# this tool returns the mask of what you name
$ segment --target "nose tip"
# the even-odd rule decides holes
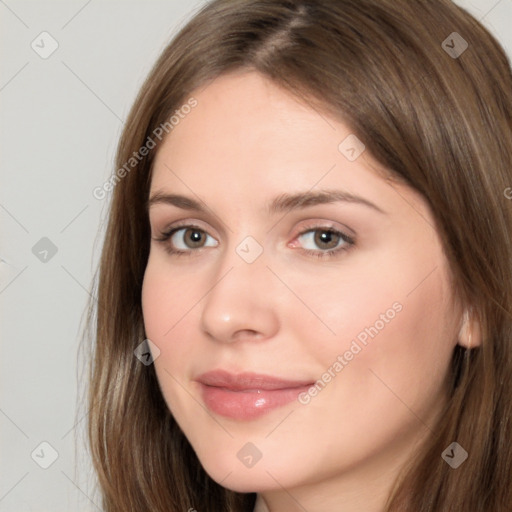
[[[273,336],[279,328],[279,323],[270,283],[272,275],[264,265],[250,265],[242,261],[238,263],[227,272],[222,279],[218,280],[204,299],[201,315],[202,330],[211,338],[226,343],[245,340],[255,341]]]

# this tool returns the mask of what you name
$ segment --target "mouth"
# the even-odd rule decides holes
[[[290,380],[261,374],[249,373],[233,374],[223,370],[215,370],[200,375],[196,380],[200,384],[202,398],[207,408],[212,412],[228,418],[239,420],[250,420],[255,419],[271,411],[284,406],[297,399],[298,395],[312,386],[314,382],[303,380]]]

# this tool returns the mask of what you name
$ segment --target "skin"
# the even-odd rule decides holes
[[[205,213],[156,202],[150,209],[152,243],[143,285],[142,302],[147,337],[161,350],[154,364],[164,398],[208,474],[223,486],[241,492],[258,492],[256,510],[381,512],[393,482],[403,464],[414,461],[415,451],[431,430],[446,401],[449,364],[455,344],[471,344],[470,325],[453,291],[448,264],[427,202],[412,189],[386,179],[367,150],[351,162],[337,148],[351,132],[346,124],[323,115],[254,72],[241,70],[218,78],[205,88],[191,93],[199,103],[170,133],[156,155],[150,193],[177,193],[203,202],[209,208]],[[295,401],[252,421],[235,420],[214,414],[205,407],[195,377],[202,372],[220,368],[236,373],[248,371],[290,379],[318,380],[350,347],[353,340],[397,303],[403,307],[306,406]],[[270,214],[264,209],[267,202],[283,193],[341,189],[370,201],[385,213],[352,201],[308,206],[290,212]],[[352,235],[356,243],[348,250],[323,260],[303,251],[324,252],[331,250],[304,233],[313,227],[337,229]],[[179,257],[166,252],[173,243],[154,240],[179,221],[191,222],[204,230],[201,249],[182,231],[173,238],[178,248],[191,251]],[[235,250],[248,235],[258,241],[264,252],[252,263],[245,262]],[[247,442],[253,443],[263,456],[251,469],[244,466],[236,454]],[[335,238],[336,248],[347,244]]]

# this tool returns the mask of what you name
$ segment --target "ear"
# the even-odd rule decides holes
[[[464,310],[458,337],[458,344],[464,348],[469,349],[481,346],[482,340],[481,323],[475,311],[469,307]]]

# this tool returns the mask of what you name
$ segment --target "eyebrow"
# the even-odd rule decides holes
[[[324,190],[316,192],[309,191],[292,194],[286,193],[278,196],[267,204],[267,210],[269,214],[274,214],[288,212],[299,209],[322,204],[328,204],[338,202],[345,202],[359,204],[363,205],[381,213],[386,214],[381,208],[365,198],[340,190]],[[189,197],[177,194],[169,194],[162,192],[156,192],[149,200],[147,204],[148,209],[157,204],[167,204],[175,206],[182,209],[207,213],[208,209],[205,204]]]

